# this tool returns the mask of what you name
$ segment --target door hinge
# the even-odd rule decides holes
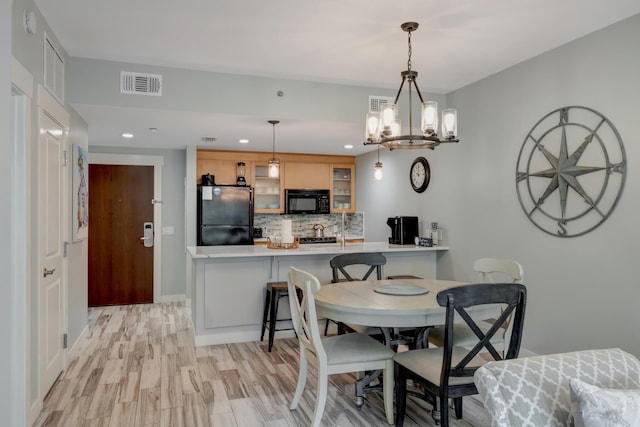
[[[68,255],[68,248],[69,242],[65,241],[63,243],[63,258],[66,258]]]
[[[68,154],[67,150],[64,150],[63,153],[63,166],[67,167],[67,152]]]
[[[63,349],[67,349],[68,345],[68,335],[69,334],[65,333],[63,335]]]

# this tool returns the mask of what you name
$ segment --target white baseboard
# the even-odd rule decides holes
[[[257,341],[255,331],[244,331],[240,332],[218,333],[215,334],[196,336],[195,341],[195,346],[202,346],[224,344],[247,342],[252,342]],[[296,335],[291,331],[280,331],[276,333],[276,338],[286,338],[293,337]],[[268,332],[265,332],[264,342],[266,343],[268,338]]]
[[[177,302],[186,301],[187,299],[185,294],[177,294],[175,295],[163,295],[159,296],[155,302],[160,303]]]
[[[84,339],[88,336],[89,332],[89,327],[87,324],[79,336],[74,342],[67,352],[67,361],[74,357],[75,352],[78,351],[79,345],[79,344],[83,338]]]
[[[196,335],[195,340],[195,346],[201,346],[247,342],[253,342],[258,341],[260,330],[260,325],[254,325],[253,329],[229,331],[219,331],[201,335]],[[284,330],[275,332],[275,339],[295,337],[295,334],[293,330]],[[331,322],[329,330],[330,334],[336,334],[337,330],[335,324]],[[324,330],[325,320],[320,318],[319,323],[319,327],[322,335]],[[268,328],[265,332],[264,341],[266,344],[268,341]]]
[[[41,398],[38,398],[29,408],[26,415],[27,417],[27,426],[32,426],[36,421],[43,407],[43,402]]]
[[[519,358],[527,357],[538,356],[538,354],[526,349],[522,348],[521,348],[519,352],[518,357]]]

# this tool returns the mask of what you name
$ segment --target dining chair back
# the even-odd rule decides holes
[[[376,280],[381,280],[383,276],[383,267],[386,263],[386,257],[381,253],[349,253],[337,255],[330,260],[330,266],[332,270],[332,283],[336,283],[344,281],[351,281],[368,280],[375,271]],[[334,322],[337,326],[339,335],[346,331],[353,332],[360,332],[373,334],[378,332],[378,328],[361,328],[355,327],[338,322]],[[332,319],[326,319],[324,334],[327,337],[329,325]],[[366,268],[368,268],[364,274],[358,277],[354,272],[358,268],[362,271]]]
[[[420,384],[424,392],[418,396],[433,404],[432,415],[436,423],[440,422],[443,427],[448,427],[448,398],[454,399],[456,418],[462,418],[462,397],[478,393],[473,378],[475,371],[489,360],[500,360],[517,358],[521,343],[527,292],[525,285],[513,283],[481,283],[450,288],[439,292],[436,298],[439,305],[446,308],[444,347],[412,350],[397,354],[394,358],[396,365],[396,426],[402,426],[406,409],[407,381],[412,380],[414,384]],[[482,330],[470,314],[475,306],[500,305],[501,313],[494,324],[486,331]],[[454,339],[454,325],[461,319],[476,337],[475,344],[469,347],[457,346]],[[512,325],[506,353],[498,352],[491,340],[511,318]]]
[[[523,267],[519,262],[509,259],[487,258],[479,258],[474,262],[473,267],[475,271],[479,273],[480,280],[485,283],[507,282],[516,283],[523,283],[524,277]],[[472,345],[476,337],[470,329],[462,324],[454,326],[453,338],[456,345],[465,346]],[[436,327],[430,329],[428,333],[428,341],[432,344],[441,347],[444,342],[444,327]],[[504,328],[501,333],[495,336],[493,342],[495,344],[503,342],[509,326],[509,321],[507,321]],[[485,332],[491,327],[492,319],[485,319],[484,321],[478,322],[478,326]]]
[[[502,282],[523,283],[524,279],[524,274],[522,265],[518,262],[510,259],[486,258],[478,258],[473,265],[473,269],[480,274],[480,278],[482,282],[489,282],[493,283],[498,282]]]
[[[393,424],[393,351],[367,335],[356,333],[321,338],[319,330],[314,294],[318,292],[321,286],[317,278],[310,273],[291,267],[288,277],[288,287],[289,295],[295,295],[302,290],[302,298],[289,298],[290,308],[294,328],[298,338],[300,351],[299,375],[296,389],[290,409],[295,410],[304,391],[309,363],[318,370],[316,402],[311,426],[319,426],[324,410],[327,396],[328,376],[332,374],[383,370],[382,388],[386,418],[389,424]],[[356,398],[362,398],[362,387],[356,387]]]
[[[341,274],[345,280],[350,281],[368,280],[372,273],[375,272],[377,281],[383,278],[382,271],[383,267],[386,263],[386,259],[382,253],[349,253],[335,256],[330,261],[330,266],[332,270],[332,283],[336,283],[342,280],[340,278]],[[363,276],[354,278],[347,268],[356,265],[368,267],[368,269]]]

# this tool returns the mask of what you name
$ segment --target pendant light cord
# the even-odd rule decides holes
[[[273,130],[272,129],[273,134],[272,139],[272,160],[275,160],[275,125],[281,122],[278,120],[269,120],[268,123],[272,124]]]
[[[275,159],[275,123],[272,123],[272,133],[273,131],[272,140],[272,160]]]

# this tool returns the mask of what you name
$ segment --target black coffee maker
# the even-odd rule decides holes
[[[395,217],[389,217],[387,220],[387,224],[391,229],[391,236],[389,239],[390,244],[406,245],[411,244],[415,244],[415,237],[419,236],[418,227],[418,217],[404,216],[399,216]]]

